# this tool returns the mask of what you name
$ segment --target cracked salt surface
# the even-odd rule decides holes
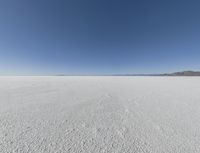
[[[65,152],[72,153],[94,153],[131,153],[135,152],[140,153],[199,153],[200,149],[200,78],[198,77],[0,77],[0,153],[61,153]]]

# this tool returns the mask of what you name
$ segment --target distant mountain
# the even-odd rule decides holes
[[[182,71],[180,72],[169,73],[157,74],[116,74],[113,76],[200,76],[200,71]]]
[[[160,73],[155,74],[157,73],[153,74],[115,74],[111,75],[107,74],[97,75],[73,75],[59,74],[55,76],[200,76],[200,71],[179,71],[181,72],[167,73],[165,73],[161,74],[163,73],[158,74]]]
[[[166,74],[163,74],[163,76],[200,76],[200,71],[181,71],[182,72],[166,73]],[[161,75],[162,75],[162,74]]]

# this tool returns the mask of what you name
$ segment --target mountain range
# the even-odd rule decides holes
[[[181,72],[166,73],[151,74],[117,74],[113,76],[200,76],[200,71],[179,71]]]
[[[168,73],[162,74],[160,75],[169,76],[200,76],[200,71],[182,71],[180,72]]]

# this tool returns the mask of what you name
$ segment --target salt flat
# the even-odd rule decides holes
[[[0,77],[0,153],[61,153],[65,152],[70,153],[166,153],[200,153],[200,77],[123,77],[113,76],[99,77],[95,76],[91,77],[51,76],[53,77]]]

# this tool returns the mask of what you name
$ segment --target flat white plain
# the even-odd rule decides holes
[[[90,76],[76,76],[78,77],[66,76],[50,77],[0,77],[0,153],[61,153],[65,152],[70,153],[164,153],[200,153],[200,77],[128,77],[108,76],[104,77]]]

